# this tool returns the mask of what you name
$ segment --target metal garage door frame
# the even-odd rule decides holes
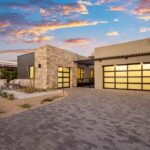
[[[106,89],[111,89],[126,90],[131,90],[146,91],[150,91],[149,89],[147,90],[143,89],[143,85],[150,85],[150,83],[143,82],[143,79],[146,78],[150,78],[150,76],[143,76],[143,72],[146,71],[150,71],[150,69],[143,69],[143,65],[146,64],[150,64],[149,62],[144,62],[146,63],[137,63],[123,64],[109,65],[105,65],[101,66],[103,67],[103,88]],[[116,72],[118,72],[119,72],[120,71],[117,71],[116,70],[116,66],[125,66],[123,65],[127,66],[127,70],[123,70],[121,71],[120,72],[127,72],[127,76],[122,77],[123,78],[126,78],[127,80],[127,82],[122,83],[120,82],[120,84],[126,84],[127,86],[127,88],[116,88],[116,84],[119,83],[119,82],[116,82]],[[105,72],[114,72],[114,76],[107,77],[109,76],[106,77],[108,78],[114,78],[114,82],[106,82],[105,81],[106,76],[105,75],[104,76]],[[139,70],[129,70],[129,66],[131,65],[141,65],[141,69]],[[136,71],[134,72],[138,71],[136,72],[140,71],[139,72],[141,71],[141,76],[130,76],[129,78],[129,72],[131,71]],[[129,79],[130,78],[141,78],[141,83],[133,83],[128,81]],[[141,89],[129,89],[129,84],[136,84],[141,85]],[[114,71],[105,71],[104,68],[107,67],[108,67],[111,66],[109,67],[114,66],[114,68],[115,66]],[[111,83],[113,84],[114,83],[114,88],[107,88],[105,87],[105,83],[111,84]],[[121,77],[119,77],[117,78],[121,78]]]

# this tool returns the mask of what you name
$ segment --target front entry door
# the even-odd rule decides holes
[[[70,86],[70,68],[68,67],[58,67],[58,88],[69,88]]]

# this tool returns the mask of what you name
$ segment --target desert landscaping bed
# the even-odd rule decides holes
[[[0,97],[0,118],[12,115],[13,114],[18,113],[29,110],[30,109],[31,109],[45,105],[52,103],[57,100],[59,100],[67,94],[65,93],[61,93],[63,94],[58,93],[60,94],[53,94],[40,96],[34,97],[23,99],[17,99],[11,100],[4,98]]]

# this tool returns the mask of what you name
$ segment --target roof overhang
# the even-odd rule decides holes
[[[75,61],[75,63],[77,63],[79,65],[85,65],[90,66],[94,65],[94,58],[89,58],[91,59],[87,59]]]

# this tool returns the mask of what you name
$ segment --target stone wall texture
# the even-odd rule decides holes
[[[70,52],[62,49],[47,45],[44,46],[36,49],[35,50],[35,87],[38,88],[46,89],[51,88],[57,88],[57,81],[58,77],[57,74],[58,67],[70,67],[71,69],[71,87],[72,87],[76,86],[77,82],[77,64],[73,62],[80,59],[82,59],[86,58],[81,56],[74,53]]]

